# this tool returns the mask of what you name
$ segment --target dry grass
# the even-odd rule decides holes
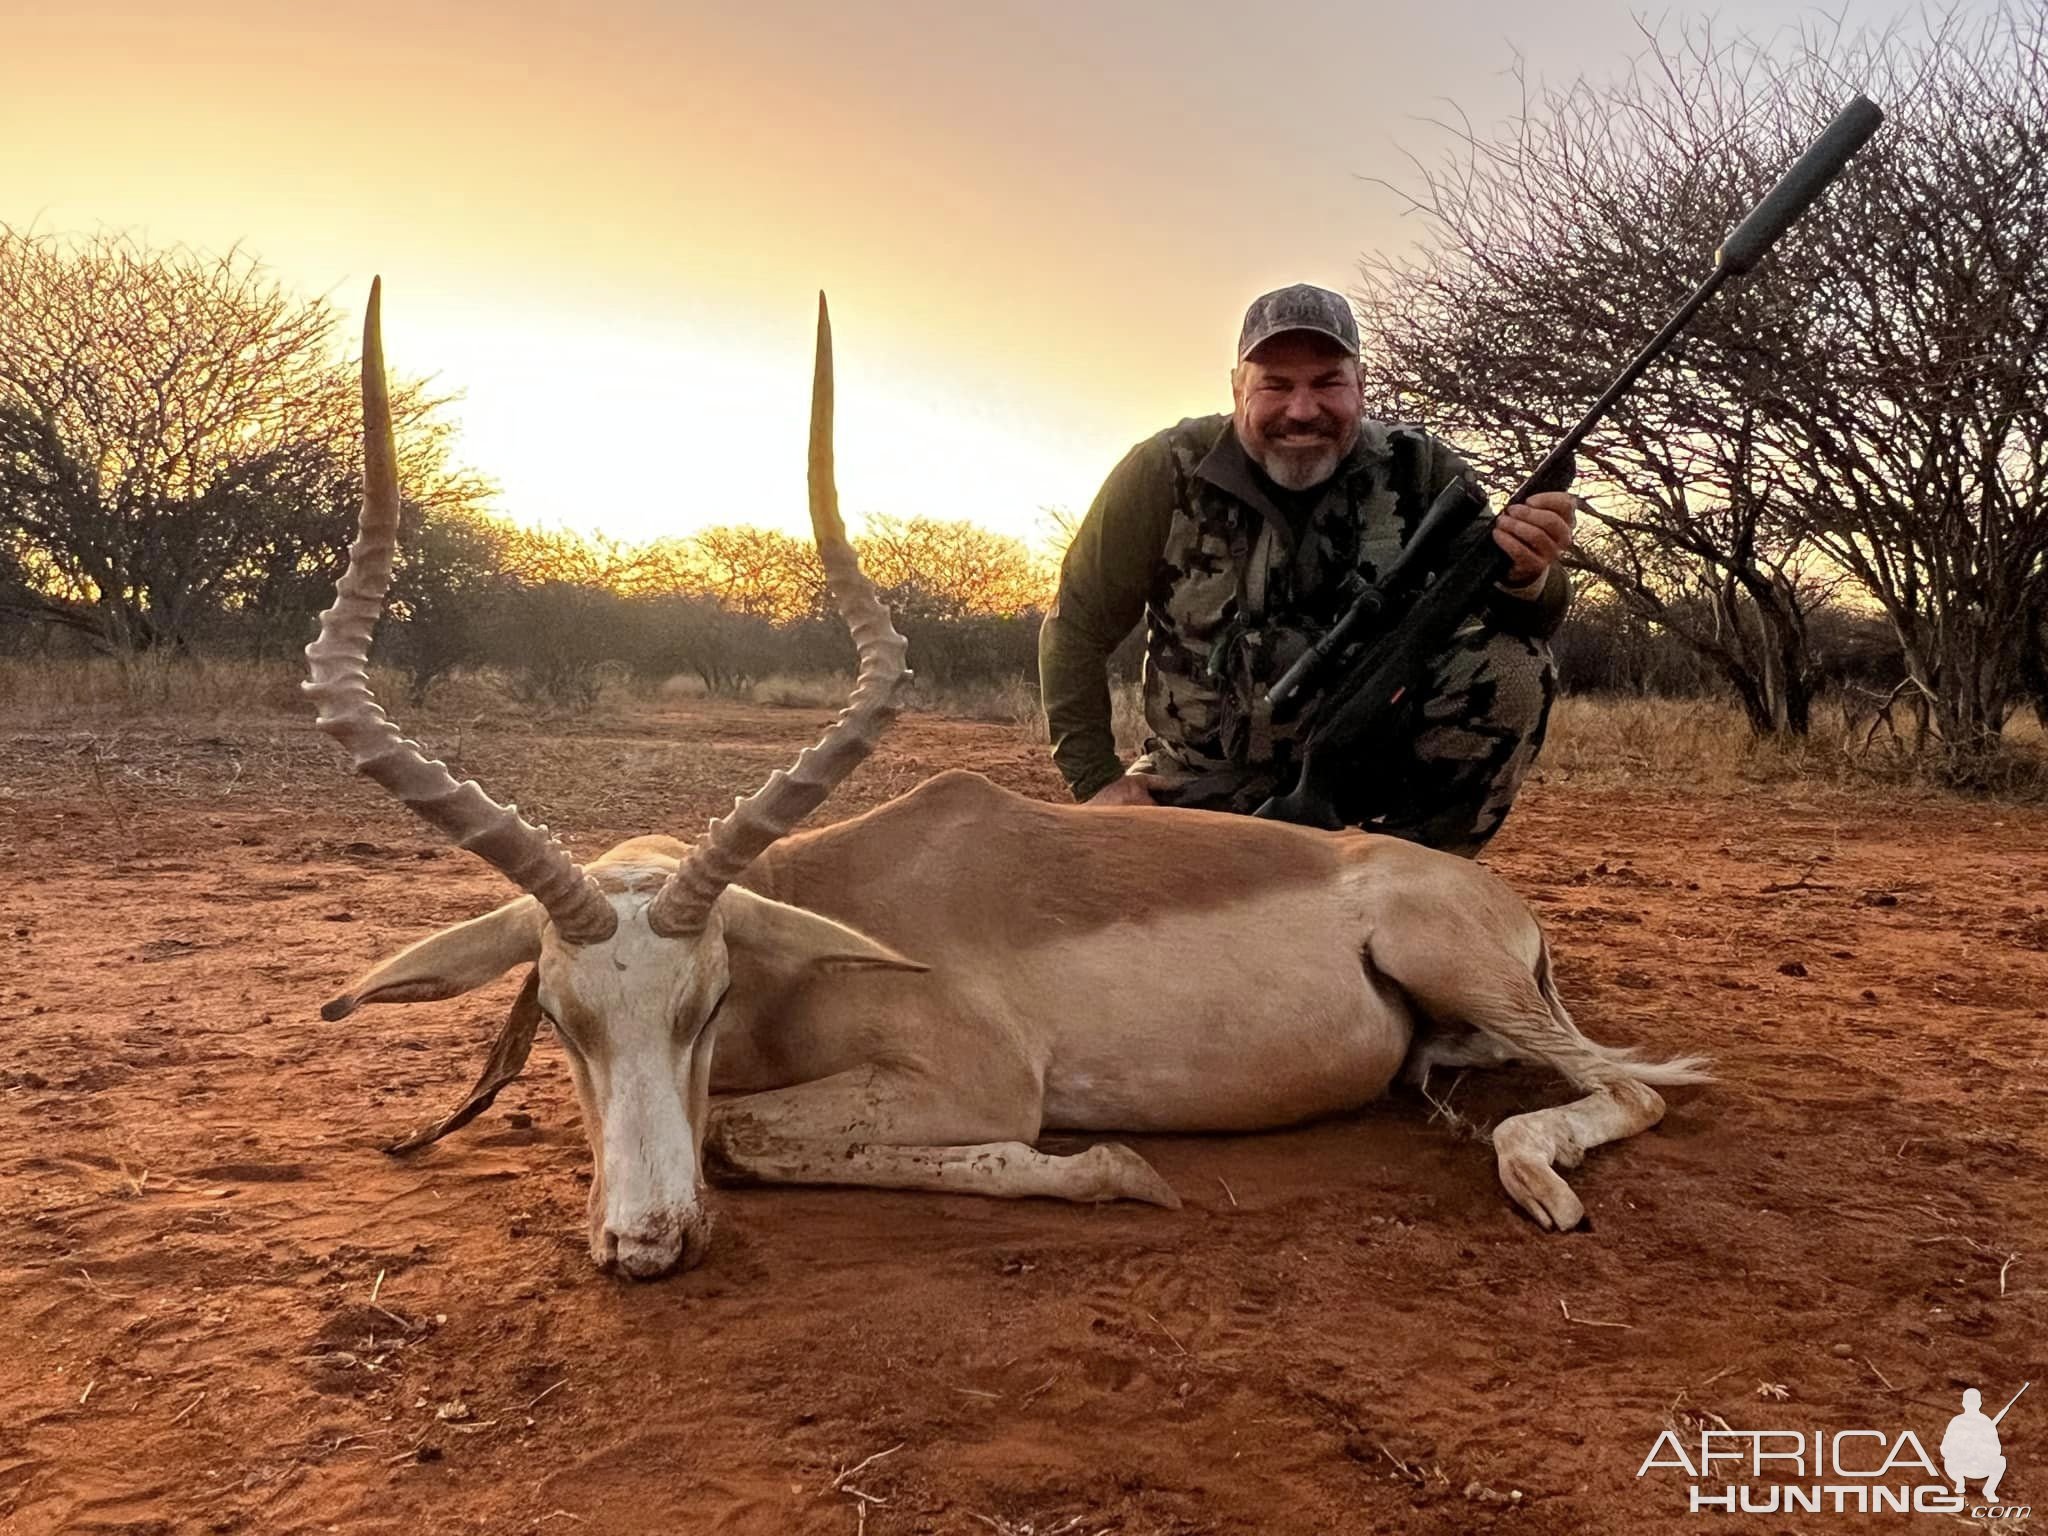
[[[303,663],[199,662],[156,655],[117,660],[82,661],[0,660],[0,708],[14,721],[48,726],[121,720],[143,713],[173,711],[198,717],[275,713],[304,706],[297,687],[305,675]]]
[[[1735,792],[1761,783],[1947,792],[1960,781],[1976,793],[2011,800],[2048,800],[2048,741],[2030,714],[2015,719],[2000,747],[1964,766],[1909,750],[1883,730],[1867,743],[1868,715],[1850,719],[1836,702],[1819,706],[1811,735],[1801,741],[1758,741],[1733,705],[1710,701],[1633,697],[1567,697],[1557,702],[1538,772],[1554,782],[1605,783],[1652,782],[1714,792]],[[127,662],[0,660],[0,713],[17,727],[105,732],[147,728],[150,719],[175,714],[187,726],[306,720],[299,661],[206,663],[147,656]],[[437,684],[425,709],[407,705],[401,677],[380,671],[372,676],[379,695],[402,719],[448,728],[505,716],[535,716],[490,674],[462,674]],[[920,679],[907,702],[911,710],[1013,725],[1029,741],[1044,746],[1047,736],[1034,681],[1020,678],[944,689]],[[827,711],[845,704],[848,682],[844,677],[774,675],[747,690],[754,703]],[[649,702],[702,696],[704,687],[695,678],[675,678],[657,688],[607,682],[595,712],[628,716]],[[1112,723],[1120,753],[1134,756],[1146,734],[1138,686],[1130,682],[1112,690]]]
[[[904,705],[909,709],[977,721],[1015,724],[1028,732],[1035,728],[1041,741],[1045,738],[1036,685],[1021,677],[983,683],[941,686],[919,677],[913,681]],[[752,702],[773,707],[829,710],[846,704],[851,680],[844,675],[772,674],[749,684],[740,696]],[[699,679],[679,677],[660,685],[656,692],[664,699],[702,698],[707,693]]]
[[[300,687],[307,675],[302,660],[252,661],[183,659],[147,655],[140,658],[50,661],[0,658],[0,714],[18,725],[46,728],[117,728],[175,714],[186,725],[307,720],[312,714]],[[404,676],[373,665],[370,678],[379,701],[402,720],[415,717],[446,722],[512,714],[549,721],[566,713],[558,707],[520,703],[501,678],[489,673],[464,673],[436,682],[426,706],[410,705]],[[606,680],[590,713],[631,710],[646,692],[622,681]]]
[[[1995,797],[2030,800],[2048,799],[2048,744],[2031,716],[2015,720],[1997,750],[1961,767],[1933,753],[1915,755],[1886,733],[1866,743],[1868,717],[1847,716],[1836,701],[1818,705],[1810,734],[1803,739],[1761,740],[1753,736],[1737,707],[1715,701],[1627,697],[1566,697],[1557,703],[1540,763],[1542,773],[1558,781],[1675,783],[1704,790],[1731,791],[1758,784],[1799,782],[1844,788],[1881,787],[1946,791],[1966,772],[1972,789]]]
[[[1752,735],[1739,708],[1723,701],[1602,696],[1560,698],[1553,711],[1538,771],[1555,782],[1616,783],[1648,782],[1729,793],[1759,784],[1800,783],[1840,787],[1952,791],[1952,768],[1935,754],[1915,756],[1886,734],[1865,745],[1868,717],[1850,718],[1833,702],[1819,706],[1808,738],[1762,742]],[[2030,715],[2014,720],[2000,749],[1972,765],[1971,788],[1996,798],[2035,801],[2048,799],[2048,739]],[[1131,757],[1146,734],[1138,684],[1128,683],[1112,691],[1113,725],[1120,753]],[[1034,743],[1046,742],[1045,726],[1034,699],[1020,726]]]
[[[845,705],[848,695],[848,682],[843,678],[821,675],[794,675],[776,674],[753,682],[740,695],[754,702],[775,707],[802,708],[832,708]],[[699,683],[690,690],[695,696],[703,696],[705,691]],[[672,692],[675,684],[663,685],[663,693]]]

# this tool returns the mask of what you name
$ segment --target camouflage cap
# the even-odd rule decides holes
[[[1238,344],[1238,362],[1242,362],[1254,349],[1273,337],[1287,332],[1306,331],[1328,336],[1354,355],[1360,351],[1360,338],[1351,306],[1340,294],[1303,282],[1266,293],[1251,303],[1245,314]]]

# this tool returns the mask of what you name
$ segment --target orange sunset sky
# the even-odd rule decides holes
[[[1262,289],[1300,278],[1348,287],[1358,252],[1412,241],[1393,195],[1362,178],[1408,175],[1401,153],[1442,146],[1424,119],[1454,103],[1485,124],[1514,109],[1513,58],[1550,80],[1615,73],[1642,44],[1626,0],[1399,0],[1259,6],[1199,0],[1044,0],[1032,5],[754,3],[335,5],[246,0],[8,0],[0,52],[0,220],[49,232],[114,227],[215,249],[240,241],[296,291],[329,295],[355,325],[372,273],[384,274],[386,345],[394,367],[459,391],[460,457],[499,481],[506,516],[639,539],[731,520],[803,528],[802,447],[815,290],[830,292],[838,341],[840,477],[846,510],[969,518],[1028,539],[1045,531],[1044,506],[1083,509],[1129,444],[1183,415],[1226,408],[1230,354],[1243,304]],[[1766,33],[1822,11],[1762,0],[1717,5],[1719,30]],[[1846,0],[1849,27],[1888,22],[1904,5]]]

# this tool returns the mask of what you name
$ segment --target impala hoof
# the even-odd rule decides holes
[[[1097,1201],[1134,1200],[1176,1210],[1182,1207],[1180,1197],[1144,1158],[1121,1143],[1101,1143],[1082,1154],[1095,1178],[1092,1198]]]
[[[1563,1232],[1577,1228],[1585,1218],[1584,1205],[1554,1168],[1546,1150],[1501,1142],[1502,1127],[1496,1129],[1497,1167],[1502,1184],[1512,1199],[1544,1230]]]

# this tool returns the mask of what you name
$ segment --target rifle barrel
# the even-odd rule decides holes
[[[1510,500],[1518,503],[1554,482],[1552,478],[1568,464],[1580,444],[1643,373],[1669,347],[1694,316],[1732,274],[1726,268],[1717,268],[1678,308],[1657,334],[1640,350],[1576,424],[1561,439]]]
[[[2022,1388],[1991,1421],[1995,1427],[2018,1401],[2031,1384],[2030,1381],[2023,1384]]]
[[[1631,362],[1556,447],[1512,499],[1522,501],[1551,482],[1548,478],[1562,470],[1578,445],[1643,371],[1667,349],[1691,318],[1729,277],[1746,274],[1838,175],[1884,120],[1883,111],[1859,93],[1832,121],[1729,234],[1716,254],[1715,270]]]
[[[1568,484],[1577,448],[1637,380],[1675,341],[1695,315],[1731,277],[1750,272],[1761,256],[1793,225],[1883,122],[1883,112],[1860,93],[1842,110],[1724,240],[1712,271],[1620,372],[1576,424],[1567,431],[1509,501],[1526,502],[1529,496]],[[1352,637],[1366,619],[1402,597],[1382,584],[1381,591],[1361,597],[1267,692],[1276,719],[1291,711],[1307,684]],[[1414,545],[1397,565],[1404,577],[1436,557],[1435,549],[1412,537]],[[1433,507],[1424,527],[1448,521]],[[1495,573],[1473,570],[1474,591],[1484,590],[1477,578]],[[1508,562],[1504,552],[1497,563],[1504,572]]]

